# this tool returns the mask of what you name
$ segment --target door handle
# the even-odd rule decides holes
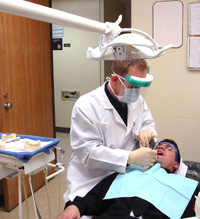
[[[4,103],[4,107],[7,111],[7,109],[11,109],[12,107],[12,103]]]

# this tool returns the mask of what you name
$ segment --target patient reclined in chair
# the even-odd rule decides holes
[[[117,219],[136,218],[142,216],[143,219],[172,219],[185,218],[195,216],[194,206],[195,202],[195,197],[198,193],[198,182],[184,177],[173,174],[169,174],[162,168],[160,168],[159,163],[153,166],[154,172],[154,176],[149,178],[148,170],[131,170],[126,174],[119,174],[115,173],[107,177],[98,184],[84,197],[76,197],[73,202],[67,202],[65,206],[76,205],[82,215],[98,215],[91,218],[95,219]],[[160,171],[164,172],[165,178],[172,182],[168,185],[166,180],[162,180],[163,176],[159,177],[161,173]],[[143,180],[142,175],[149,179],[145,180],[146,184],[141,185],[141,181]],[[108,216],[99,216],[105,213],[106,211]],[[177,185],[174,184],[178,179],[180,183]],[[163,197],[159,196],[163,193],[167,193]],[[136,192],[140,186],[142,190]],[[158,182],[153,186],[153,181]],[[183,195],[178,192],[180,192],[185,191]],[[130,188],[133,187],[134,189],[125,189],[123,188]],[[141,179],[138,184],[138,178],[142,178]],[[130,178],[126,177],[130,173]],[[171,193],[174,189],[174,194]],[[132,177],[132,181],[129,180]]]
[[[83,197],[77,197],[72,201],[67,202],[63,214],[58,219],[70,218],[68,215],[74,215],[71,218],[80,218],[76,215],[93,215],[93,219],[107,218],[112,219],[141,218],[141,215],[143,219],[161,219],[167,218],[174,219],[191,217],[195,216],[194,206],[195,202],[195,197],[198,193],[198,182],[194,180],[183,177],[176,174],[173,174],[179,166],[180,162],[180,154],[178,148],[174,144],[171,148],[169,141],[165,139],[157,145],[157,162],[154,166],[147,170],[135,165],[130,165],[126,173],[122,174],[115,173],[107,177],[99,183]],[[165,161],[170,161],[167,165]],[[73,214],[72,213],[71,209],[73,209]]]

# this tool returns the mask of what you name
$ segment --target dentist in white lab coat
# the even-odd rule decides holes
[[[67,171],[67,185],[68,189],[64,196],[64,201],[72,200],[77,196],[83,196],[101,180],[114,172],[126,173],[127,165],[133,163],[141,166],[145,169],[153,165],[156,159],[156,150],[149,149],[149,142],[156,137],[155,122],[147,105],[140,93],[141,87],[147,87],[151,84],[153,77],[147,73],[148,67],[145,60],[131,60],[129,61],[113,61],[112,68],[113,73],[109,81],[105,82],[102,86],[91,92],[80,97],[76,102],[72,112],[70,136],[71,146],[73,150]],[[65,219],[65,210],[58,217],[58,219]],[[137,147],[138,139],[143,147]]]

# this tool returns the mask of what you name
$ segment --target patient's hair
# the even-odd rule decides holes
[[[165,139],[160,142],[165,142],[173,144],[176,148],[178,152],[178,154],[176,156],[176,161],[180,164],[181,157],[180,152],[178,146],[176,142],[170,139]]]

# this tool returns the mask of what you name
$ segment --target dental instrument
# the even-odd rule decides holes
[[[9,139],[5,141],[5,143],[9,143],[17,141],[21,140],[20,139],[20,137],[14,137],[16,138]]]

